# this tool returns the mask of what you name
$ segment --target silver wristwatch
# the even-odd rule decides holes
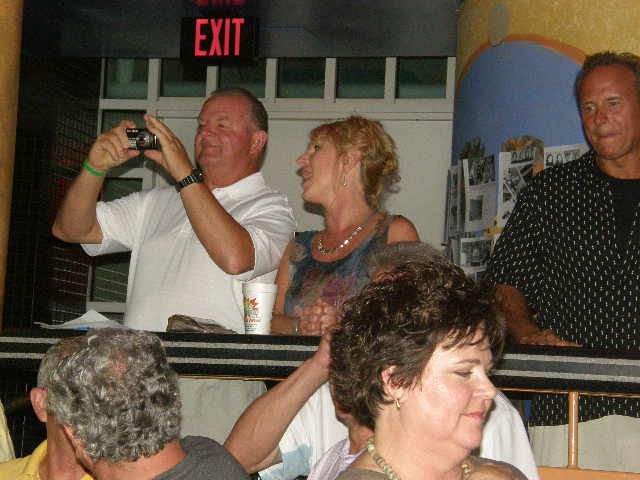
[[[203,172],[198,168],[194,168],[191,173],[191,174],[181,180],[175,184],[176,191],[180,192],[181,189],[191,184],[196,183],[202,183],[204,179]]]

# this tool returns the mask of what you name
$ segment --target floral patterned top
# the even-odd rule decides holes
[[[370,255],[377,248],[386,244],[389,226],[395,217],[386,215],[378,224],[369,237],[344,258],[330,262],[324,262],[314,259],[312,253],[312,240],[317,231],[309,231],[298,233],[294,240],[295,244],[290,253],[289,262],[289,285],[285,299],[284,314],[290,316],[296,316],[295,308],[311,304],[319,298],[339,309],[344,302],[360,292],[365,285],[369,283],[369,277],[368,264]]]

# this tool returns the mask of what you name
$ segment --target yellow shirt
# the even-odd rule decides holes
[[[7,426],[6,420],[2,403],[0,401],[0,462],[4,462],[6,461],[13,460],[15,456],[11,439]]]
[[[30,456],[25,457],[4,463],[0,463],[0,480],[40,480],[39,471],[39,466],[41,462],[46,455],[47,451],[47,442],[45,439],[33,452]],[[94,480],[90,475],[86,474],[77,480]]]

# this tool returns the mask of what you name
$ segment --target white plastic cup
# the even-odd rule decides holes
[[[266,335],[270,334],[272,313],[277,291],[277,285],[270,283],[247,282],[243,284],[244,323],[245,327],[245,334],[253,334]]]

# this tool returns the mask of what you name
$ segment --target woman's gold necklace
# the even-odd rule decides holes
[[[331,248],[327,248],[325,247],[321,236],[319,235],[316,243],[316,247],[318,251],[321,255],[326,256],[337,252],[343,249],[360,233],[373,217],[377,213],[375,210],[363,223],[357,226],[354,230],[342,243],[335,247]]]
[[[376,450],[374,442],[374,438],[372,435],[367,442],[366,446],[368,454],[389,480],[400,480],[400,478],[392,468]],[[463,480],[469,480],[471,472],[470,466],[465,461],[461,465]]]

